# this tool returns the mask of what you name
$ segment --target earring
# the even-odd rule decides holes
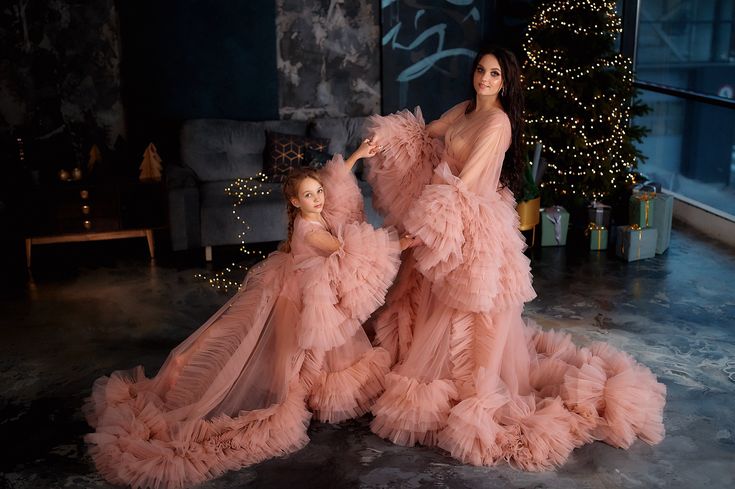
[[[501,95],[504,96],[505,94],[505,89],[503,86],[501,90]]]

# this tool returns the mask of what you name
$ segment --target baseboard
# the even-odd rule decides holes
[[[675,219],[681,221],[705,234],[726,244],[731,247],[735,248],[735,216],[706,205],[677,193],[665,190],[665,193],[674,196],[674,205],[673,214]]]

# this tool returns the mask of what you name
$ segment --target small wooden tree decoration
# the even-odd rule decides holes
[[[140,167],[140,174],[139,179],[142,181],[161,181],[162,161],[154,144],[150,143],[146,149]]]
[[[101,151],[98,145],[94,144],[90,149],[89,158],[87,166],[87,171],[91,173],[98,162],[101,162],[102,158]]]

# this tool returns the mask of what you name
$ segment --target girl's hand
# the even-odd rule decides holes
[[[363,158],[370,157],[374,156],[378,151],[378,147],[373,142],[370,138],[365,138],[362,142],[360,146],[352,155],[358,159]]]
[[[384,143],[380,138],[375,135],[371,135],[368,139],[373,145],[376,149],[377,151],[375,152],[380,152],[382,151],[384,147]]]
[[[352,169],[359,159],[374,156],[383,147],[376,145],[371,139],[367,138],[362,141],[360,146],[345,161],[346,168],[351,171]]]

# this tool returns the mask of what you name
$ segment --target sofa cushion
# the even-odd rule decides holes
[[[359,146],[364,136],[364,127],[368,119],[367,117],[346,117],[344,118],[320,118],[313,120],[309,126],[308,134],[312,137],[327,138],[331,141],[327,150],[332,154],[340,153],[346,158]]]
[[[218,181],[253,176],[262,171],[262,154],[265,143],[265,128],[263,122],[250,122],[216,119],[200,119],[187,121],[182,128],[181,141],[181,156],[183,164],[193,170],[200,181]]]
[[[305,136],[307,135],[308,121],[287,119],[285,120],[277,120],[265,121],[264,123],[265,130],[287,134]]]
[[[262,189],[271,191],[268,195],[255,195],[246,199],[242,204],[236,206],[236,198],[225,193],[225,188],[233,183],[230,181],[204,182],[200,188],[201,224],[202,245],[206,246],[281,240],[285,237],[287,229],[285,200],[282,195],[281,184],[268,182],[262,184]],[[237,212],[243,221],[237,219],[233,212]]]
[[[320,151],[325,151],[329,143],[329,139],[317,138],[312,138],[267,131],[263,167],[263,171],[270,180],[274,182],[282,182],[293,167],[300,167],[304,165],[305,161],[305,150],[310,149]]]

